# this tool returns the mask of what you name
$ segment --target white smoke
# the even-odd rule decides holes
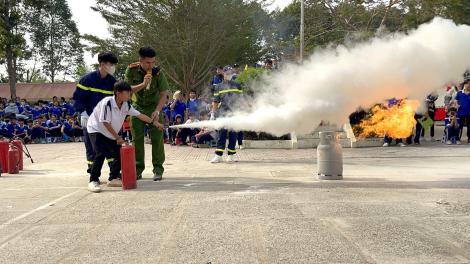
[[[432,22],[423,25],[408,34],[393,35],[386,38],[377,38],[349,49],[339,46],[336,50],[315,52],[302,66],[291,66],[274,76],[254,101],[254,111],[249,114],[238,113],[230,118],[221,118],[206,124],[202,123],[193,126],[208,126],[218,129],[223,127],[239,131],[263,131],[278,136],[294,131],[300,134],[311,133],[323,119],[338,125],[349,122],[348,116],[359,107],[367,108],[379,102],[393,98],[417,99],[421,102],[433,91],[452,81],[461,82],[463,73],[470,68],[470,27],[463,25],[458,26],[450,20],[435,18]]]

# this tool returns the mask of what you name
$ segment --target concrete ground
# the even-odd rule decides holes
[[[88,178],[85,172],[86,163],[83,143],[69,143],[48,145],[28,145],[35,163],[25,162],[25,170],[15,175],[3,174],[0,178],[0,263],[268,263],[470,263],[470,173],[468,169],[470,145],[465,142],[462,146],[447,146],[439,142],[426,141],[421,147],[350,149],[344,149],[344,181],[316,181],[316,150],[243,150],[236,153],[241,162],[233,164],[210,164],[214,149],[197,149],[167,146],[164,179],[159,182],[152,182],[151,167],[147,167],[137,189],[127,190],[102,186],[103,192],[97,194],[86,191]],[[447,204],[437,204],[437,199],[446,199]]]

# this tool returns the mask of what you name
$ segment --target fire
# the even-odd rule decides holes
[[[390,107],[386,107],[376,106],[371,109],[369,118],[362,120],[360,124],[357,125],[353,128],[356,138],[379,137],[387,136],[396,139],[409,137],[412,133],[413,127],[417,123],[414,117],[414,113],[419,105],[419,101],[409,101],[404,99],[397,104]]]

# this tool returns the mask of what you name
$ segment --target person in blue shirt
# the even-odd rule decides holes
[[[196,99],[196,91],[193,89],[191,89],[189,95],[190,95],[190,99],[187,101],[186,108],[187,106],[186,112],[186,116],[188,116],[188,113],[193,112],[195,113],[195,118],[198,119],[199,119],[199,108],[201,107],[202,103],[197,97]]]
[[[66,113],[68,112],[68,106],[66,102],[65,103],[65,99],[64,97],[60,97],[59,100],[59,107],[60,107],[62,111],[62,115],[60,117],[64,118]]]
[[[70,116],[73,116],[75,114],[75,110],[73,108],[73,100],[71,97],[69,100],[68,109]]]
[[[48,124],[50,135],[52,138],[51,142],[56,142],[57,144],[60,140],[59,138],[61,135],[61,128],[62,126],[59,120],[58,121],[58,116],[55,114],[51,114],[51,119],[49,123]],[[58,104],[57,100],[54,104]]]
[[[50,116],[54,114],[58,117],[62,116],[62,108],[60,106],[58,101],[55,101],[53,105],[54,106],[50,108],[49,111],[48,110]]]
[[[222,66],[218,66],[216,69],[216,74],[213,78],[213,86],[215,89],[215,86],[223,81],[224,79],[223,71],[223,67]]]
[[[27,138],[28,134],[28,128],[26,124],[25,126],[25,120],[22,118],[18,118],[18,124],[14,133],[17,137],[21,138],[24,140],[25,144],[29,142],[29,138]]]
[[[184,98],[184,95],[180,92],[182,91],[176,91],[173,97],[174,98],[170,107],[173,111],[172,118],[170,119],[175,120],[177,114],[180,114],[183,118],[185,115],[186,108],[187,108],[185,103],[183,102]],[[186,117],[185,120],[187,119]]]
[[[32,116],[33,114],[33,120],[36,120],[36,117],[42,115],[42,110],[39,109],[39,102],[35,102],[34,104],[34,108],[31,111]]]
[[[71,141],[73,141],[74,133],[73,124],[74,126],[74,120],[72,117],[68,117],[70,118],[63,123],[61,130],[62,135],[66,135],[69,139]]]
[[[28,142],[34,142],[35,139],[32,134],[33,128],[33,120],[29,119],[26,122],[27,124],[25,128],[26,133],[27,131],[27,135],[24,139],[26,143],[26,139],[27,141]]]
[[[4,115],[5,113],[4,104],[2,103],[0,103],[0,115]]]
[[[39,110],[41,115],[44,114],[46,114],[48,118],[48,108],[44,105],[44,101],[42,100],[38,100],[39,107],[38,110]]]
[[[52,100],[54,101],[50,102],[48,106],[49,106],[49,108],[53,107],[54,103],[55,102],[56,102],[58,98],[56,97],[58,96],[53,96]]]
[[[46,123],[42,121],[43,117],[41,115],[37,115],[35,120],[33,124],[32,138],[33,136],[36,142],[34,143],[41,143],[45,144],[46,143],[45,138],[46,140],[46,130],[47,132],[49,128],[48,128]]]
[[[74,129],[74,134],[75,142],[82,142],[84,141],[83,136],[84,138],[84,129],[81,125],[81,123],[77,116],[76,118],[75,116],[74,122],[72,126],[73,131]],[[109,162],[108,164],[110,165]]]
[[[98,54],[99,69],[93,72],[88,73],[81,77],[73,94],[73,109],[79,113],[81,125],[78,131],[83,131],[85,142],[86,153],[88,166],[87,173],[91,173],[91,169],[95,158],[94,150],[88,135],[86,127],[88,118],[92,114],[95,107],[103,98],[114,95],[114,84],[117,82],[113,75],[115,71],[115,66],[118,62],[116,55],[108,52],[102,52]],[[112,167],[113,156],[110,150],[106,153],[106,157],[110,170]]]
[[[466,122],[467,126],[467,143],[470,143],[470,79],[464,81],[464,89],[458,92],[455,98],[455,104],[458,110],[457,115],[459,119],[460,134],[460,138],[462,137],[463,127]]]
[[[274,69],[272,68],[273,64],[273,61],[269,59],[268,58],[265,62],[265,67],[266,69],[272,71],[270,72],[274,72]]]
[[[16,115],[11,115],[10,118],[10,122],[6,125],[7,133],[7,137],[9,138],[13,138],[15,131],[16,129],[17,131]]]
[[[2,120],[4,120],[0,122],[0,136],[3,137],[8,137],[8,129],[7,131],[6,126],[9,122],[9,115],[2,115]]]
[[[455,142],[457,145],[461,145],[460,138],[460,130],[459,119],[457,115],[457,109],[452,107],[453,108],[450,108],[447,114],[448,116],[445,120],[445,129],[447,129],[447,137],[446,144],[450,146],[453,142],[452,143],[452,138],[455,138]]]
[[[20,106],[20,111],[21,109],[20,113],[21,115],[21,113],[29,115],[31,113],[31,109],[28,102],[27,103],[26,99],[21,99]]]

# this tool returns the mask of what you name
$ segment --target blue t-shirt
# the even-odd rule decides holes
[[[189,99],[187,104],[188,112],[195,112],[196,114],[196,118],[199,118],[199,111],[198,104],[201,105],[201,101],[197,98],[193,101],[190,100],[192,99]]]
[[[169,120],[171,119],[170,114],[171,116],[171,107],[170,109],[169,105],[165,105],[162,109],[162,110],[167,116]]]
[[[57,107],[53,107],[49,109],[49,114],[56,114],[59,118],[62,114],[62,108],[59,107],[55,108]]]
[[[224,80],[220,78],[219,75],[215,75],[213,79],[213,84],[216,85],[222,82]]]
[[[73,125],[69,124],[69,122],[65,122],[63,126],[64,126],[64,130],[66,131],[70,131],[68,130],[72,129],[72,126]]]
[[[42,114],[42,110],[39,110],[33,109],[32,108],[31,113],[33,116],[33,120],[36,120],[36,116],[40,116]]]
[[[8,123],[6,126],[7,131],[8,133],[8,137],[13,137],[13,136],[14,131],[17,127],[16,123],[14,126],[12,123]]]
[[[56,121],[56,124],[53,124],[53,123],[50,119],[47,123],[47,125],[49,128],[57,126],[60,126],[61,124],[59,120]]]
[[[0,115],[4,115],[5,113],[5,111],[3,109],[1,112],[0,110]]]
[[[24,124],[23,127],[19,127],[21,126],[18,124],[16,130],[17,130],[19,135],[22,134],[23,134],[24,131],[27,130],[27,125]]]
[[[73,105],[71,104],[68,105],[69,113],[71,116],[74,115],[75,111],[73,108]]]
[[[458,103],[460,106],[457,113],[459,116],[466,115],[470,115],[470,94],[466,95],[463,91],[459,91],[454,99],[459,102]]]
[[[447,127],[450,123],[451,122],[449,117],[448,117],[446,118],[445,119],[445,127]],[[457,118],[457,123],[459,123],[459,119],[460,120],[457,116],[456,120]]]
[[[186,109],[186,104],[183,102],[177,101],[175,104],[173,111],[172,119],[175,120],[176,115],[180,114],[184,119],[184,113]]]

